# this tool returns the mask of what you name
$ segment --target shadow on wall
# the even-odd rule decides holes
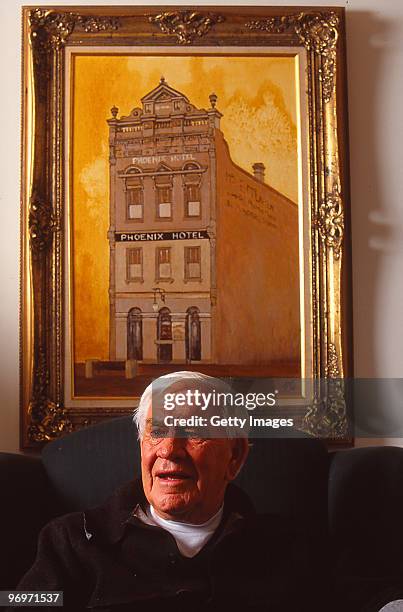
[[[392,282],[385,269],[385,255],[396,254],[403,251],[403,229],[387,204],[386,178],[382,176],[385,153],[385,123],[391,120],[385,113],[385,102],[390,91],[383,88],[383,84],[392,82],[388,60],[392,40],[397,41],[399,24],[376,13],[350,11],[346,13],[348,76],[350,155],[350,170],[351,176],[353,281],[355,375],[359,377],[376,377],[382,369],[380,349],[386,350],[385,328],[379,324],[387,321],[383,283]],[[395,394],[394,385],[389,385],[386,395],[382,384],[375,384],[370,387],[375,395],[368,404],[376,407],[376,416],[388,430],[394,428],[396,415],[391,407],[390,401]],[[362,397],[359,405],[355,404],[357,416],[368,409],[367,417],[372,413],[370,407]],[[369,426],[367,418],[367,436],[379,436],[379,421]],[[393,431],[385,432],[385,437],[393,435]]]
[[[380,341],[383,347],[386,339],[381,337],[385,328],[379,329],[379,321],[386,322],[388,313],[381,317],[385,301],[382,288],[383,281],[392,282],[385,272],[385,255],[403,252],[403,233],[401,225],[386,202],[385,179],[382,175],[383,152],[380,143],[385,143],[384,123],[391,120],[384,116],[385,101],[390,90],[385,92],[382,84],[391,80],[388,70],[387,55],[391,40],[398,40],[398,33],[393,34],[400,24],[391,20],[379,19],[379,14],[352,11],[347,13],[347,43],[351,190],[353,236],[352,245],[353,253],[355,369],[355,376],[364,377],[382,375],[379,359]]]

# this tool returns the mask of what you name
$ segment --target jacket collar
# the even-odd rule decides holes
[[[101,534],[112,543],[116,543],[122,539],[128,529],[132,527],[144,529],[160,529],[159,527],[148,525],[141,519],[146,515],[147,501],[140,478],[125,484],[116,491],[103,505],[88,511],[84,513],[84,519],[85,531],[94,535]],[[219,539],[236,528],[238,521],[247,518],[255,513],[252,503],[246,494],[234,484],[228,484],[224,500],[224,512],[219,531]]]

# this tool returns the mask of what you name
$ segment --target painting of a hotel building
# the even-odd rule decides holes
[[[118,116],[120,110],[113,106],[109,126],[110,166],[110,225],[108,235],[110,250],[110,360],[134,361],[145,364],[173,364],[260,365],[278,363],[300,364],[299,266],[298,261],[298,209],[296,204],[266,184],[264,165],[258,159],[249,173],[234,163],[220,127],[221,112],[217,109],[217,97],[211,93],[207,110],[196,108],[184,94],[175,90],[162,77],[160,83],[141,99],[141,106],[134,108],[128,116]]]

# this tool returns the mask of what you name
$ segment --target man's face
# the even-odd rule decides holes
[[[162,518],[197,524],[205,522],[218,511],[223,502],[226,486],[235,477],[246,458],[248,450],[246,438],[232,439],[213,439],[166,437],[157,437],[152,431],[151,406],[147,415],[145,431],[141,440],[141,462],[143,486],[146,497],[157,513]]]

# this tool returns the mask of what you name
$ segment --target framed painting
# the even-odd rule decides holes
[[[343,378],[351,374],[351,317],[344,11],[336,8],[208,7],[64,7],[24,8],[22,207],[22,447],[35,446],[93,422],[130,413],[146,385],[161,374],[192,369],[220,377],[279,378],[318,383],[308,408],[294,407],[306,431],[339,439],[346,436]]]

